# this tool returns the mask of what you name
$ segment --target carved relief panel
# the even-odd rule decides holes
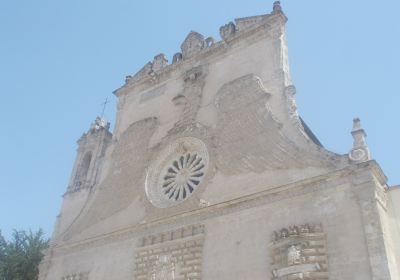
[[[191,225],[191,226],[180,228],[174,231],[161,233],[156,235],[153,235],[142,238],[136,257],[135,272],[135,279],[140,280],[201,280],[202,251],[204,240],[204,225]]]
[[[278,232],[274,232],[271,245],[272,260],[271,265],[273,280],[295,280],[300,279],[317,280],[328,279],[328,266],[325,242],[325,237],[321,225],[313,225],[305,224],[300,226],[292,226],[288,228],[283,228]]]

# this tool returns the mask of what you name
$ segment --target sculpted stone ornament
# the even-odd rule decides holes
[[[184,82],[188,82],[190,81],[192,82],[197,80],[197,78],[201,77],[203,74],[203,67],[199,66],[197,67],[195,67],[187,71],[184,76]]]
[[[214,45],[215,41],[213,37],[209,37],[207,38],[206,38],[205,42],[207,47],[212,47],[210,46]]]
[[[273,280],[302,279],[317,280],[324,279],[328,279],[328,265],[325,246],[325,236],[320,225],[313,225],[306,224],[298,226],[292,226],[273,233],[271,246],[272,260],[271,264]]]
[[[228,40],[234,36],[236,32],[236,27],[234,23],[233,22],[229,22],[229,23],[225,25],[220,27],[220,35],[223,40]]]
[[[367,135],[361,125],[361,122],[359,118],[355,118],[353,121],[353,127],[352,132],[351,132],[354,140],[353,147],[349,154],[349,159],[353,162],[363,162],[367,161],[371,159],[369,149],[366,143],[365,139]]]
[[[204,37],[204,36],[197,32],[193,31],[191,31],[188,35],[184,41],[181,46],[181,48],[183,59],[190,57],[199,52],[206,47],[206,43]]]
[[[156,72],[160,70],[168,65],[168,61],[165,56],[165,55],[161,53],[154,57],[153,63],[152,70]]]
[[[275,1],[273,4],[273,11],[274,15],[276,13],[281,13],[282,11],[282,9],[280,1]]]
[[[173,64],[178,62],[182,60],[183,58],[182,53],[175,53],[173,57],[172,64],[173,62]]]

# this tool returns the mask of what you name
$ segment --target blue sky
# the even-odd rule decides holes
[[[115,116],[115,100],[112,91],[122,85],[126,75],[133,74],[157,54],[163,52],[170,60],[190,30],[195,30],[207,36],[218,38],[219,27],[238,17],[270,13],[273,1],[257,0],[238,1],[226,0],[180,1],[84,0],[55,1],[51,0],[0,0],[0,118],[2,122],[0,144],[0,228],[7,237],[13,229],[35,229],[42,227],[49,236],[62,202],[61,197],[67,186],[76,151],[76,141],[101,111],[101,104],[107,96],[112,100],[105,113],[106,118],[113,123]],[[369,0],[301,1],[281,1],[288,19],[288,36],[290,61],[300,114],[327,149],[342,154],[347,153],[352,148],[351,127],[353,117],[360,117],[368,135],[367,139],[373,158],[377,160],[389,178],[389,185],[400,184],[399,110],[400,92],[398,87],[400,59],[400,23],[398,19],[400,0],[389,0],[381,2]]]

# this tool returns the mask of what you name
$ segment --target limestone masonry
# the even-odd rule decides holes
[[[102,118],[97,118],[88,132],[79,139],[76,160],[55,227],[50,248],[40,266],[40,280],[293,280],[301,279],[316,280],[400,280],[400,187],[389,187],[383,171],[371,157],[366,141],[366,134],[359,119],[354,119],[351,133],[355,143],[348,154],[340,155],[326,150],[298,114],[295,99],[296,90],[290,78],[285,31],[286,19],[279,2],[275,2],[271,14],[241,18],[220,27],[221,41],[191,31],[170,63],[163,54],[157,55],[135,75],[126,77],[125,84],[114,92],[119,101],[114,133],[109,132],[110,125]]]

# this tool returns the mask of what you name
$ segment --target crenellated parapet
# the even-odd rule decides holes
[[[156,55],[153,60],[145,65],[135,74],[126,76],[125,84],[122,88],[146,82],[154,83],[158,82],[161,75],[170,71],[187,62],[192,62],[197,58],[206,56],[212,56],[213,53],[223,50],[236,41],[246,37],[261,28],[266,28],[273,32],[274,23],[285,23],[287,19],[283,12],[279,1],[275,1],[273,11],[269,14],[240,18],[238,18],[220,27],[219,31],[221,40],[217,41],[212,37],[207,37],[195,31],[190,31],[181,45],[181,50],[173,55],[171,64],[163,53]],[[114,94],[119,95],[119,90],[115,90]]]

